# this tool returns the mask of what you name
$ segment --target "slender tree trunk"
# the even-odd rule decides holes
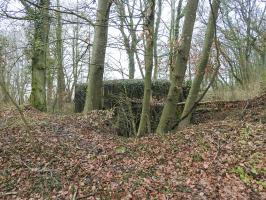
[[[53,112],[53,104],[54,104],[53,100],[53,96],[54,96],[53,92],[54,84],[53,86],[54,78],[54,70],[52,66],[54,66],[54,64],[50,61],[52,60],[48,59],[48,63],[46,71],[47,72],[46,77],[47,75],[47,111],[49,112]]]
[[[73,79],[73,83],[70,88],[69,91],[67,99],[67,102],[71,102],[72,95],[74,94],[78,78],[78,70],[80,58],[79,51],[79,29],[80,31],[79,17],[76,18],[77,22],[77,23],[73,31],[72,48],[72,67]],[[79,10],[79,0],[77,0],[76,3],[77,4],[76,11],[78,14]],[[88,75],[89,75],[90,57],[90,55],[89,55],[89,59],[88,64],[89,62],[88,69]],[[90,25],[89,27],[89,44],[91,40],[90,33]],[[90,54],[90,45],[88,50],[89,52],[89,54]],[[88,81],[88,76],[87,77],[87,83]]]
[[[88,85],[87,89],[85,105],[84,109],[84,113],[97,109],[101,109],[102,105],[102,87],[103,81],[104,65],[106,48],[107,42],[108,32],[108,28],[109,14],[112,1],[108,0],[99,0],[98,5],[95,30],[93,45],[91,64],[90,69]]]
[[[205,71],[206,68],[209,60],[210,53],[214,38],[215,34],[216,24],[216,20],[217,20],[220,3],[220,0],[213,0],[213,2],[212,9],[210,10],[207,28],[205,35],[205,39],[201,57],[198,65],[196,71],[197,72],[193,81],[192,84],[191,88],[189,92],[181,118],[187,116],[185,119],[180,122],[179,127],[180,128],[187,126],[190,122],[192,110],[191,110],[194,106],[194,105],[197,100],[200,89],[201,84],[204,77]]]
[[[164,107],[156,132],[158,134],[162,134],[166,132],[171,130],[176,122],[177,118],[177,105],[178,101],[182,88],[182,84],[184,80],[190,50],[193,31],[197,10],[199,0],[188,0],[186,10],[184,24],[182,34],[181,36],[182,40],[176,41],[174,67],[172,70],[171,84],[169,90],[167,97],[166,103]]]
[[[170,24],[169,39],[169,60],[168,58],[169,66],[169,71],[170,81],[172,76],[172,75],[174,52],[174,32],[175,24],[174,26],[175,22],[175,2],[176,2],[175,0],[171,0],[170,2],[171,6],[171,20]]]
[[[141,62],[138,54],[137,49],[135,52],[136,58],[138,65],[141,75],[142,79],[146,78],[144,76],[144,72],[143,71]]]
[[[146,131],[147,131],[149,126],[148,125],[150,118],[150,110],[151,88],[152,71],[153,65],[153,45],[154,41],[153,37],[154,31],[154,18],[155,0],[148,0],[147,3],[147,12],[145,18],[145,22],[144,27],[146,39],[145,58],[145,70],[144,91],[144,96],[142,106],[142,110],[140,122],[138,131],[137,135],[138,137],[144,135]]]
[[[157,8],[158,10],[156,16],[157,16],[155,24],[154,37],[154,70],[153,79],[157,80],[158,78],[159,65],[158,50],[158,33],[160,25],[162,9],[162,0],[158,0],[157,3]]]
[[[128,65],[129,75],[129,79],[134,79],[135,73],[135,54],[137,42],[135,34],[134,22],[133,17],[134,17],[132,12],[131,11],[132,8],[134,10],[134,1],[133,3],[133,7],[131,8],[129,8],[130,7],[129,2],[128,0],[123,0],[125,1],[117,1],[116,3],[117,7],[117,11],[119,15],[120,22],[120,26],[119,29],[121,33],[123,38],[123,42],[126,49],[126,51],[128,58]],[[130,35],[128,36],[125,31],[125,27],[128,27],[128,31]],[[128,14],[127,13],[126,15],[125,6],[127,6],[128,7]],[[128,15],[129,19],[130,20],[125,19],[127,18],[126,16]],[[131,37],[131,41],[130,39]]]
[[[179,37],[180,31],[180,23],[182,16],[183,18],[182,11],[183,0],[179,0],[177,8],[177,13],[175,21],[175,31],[174,36],[175,34],[175,39],[176,41]]]
[[[35,33],[34,34],[32,64],[32,87],[30,99],[31,104],[36,108],[41,111],[47,111],[46,100],[46,80],[47,58],[48,47],[49,35],[50,24],[49,15],[49,10],[50,0],[41,0],[40,3],[39,13],[35,15],[36,18],[34,24]]]
[[[78,23],[74,31],[73,32],[74,38],[73,36],[72,45],[72,61],[73,69],[72,67],[73,79],[73,84],[70,90],[70,94],[69,95],[68,100],[71,100],[71,96],[73,95],[75,87],[77,83],[78,78],[78,74],[79,58],[79,45],[78,41],[79,33],[79,25]],[[89,77],[89,73],[88,71],[88,75]],[[87,80],[88,82],[88,77]],[[90,62],[89,63],[90,65]]]
[[[263,45],[263,50],[262,54],[263,54],[262,60],[263,70],[265,70],[266,68],[266,33],[264,33],[263,38],[263,43],[262,47]]]
[[[63,52],[62,33],[62,23],[61,14],[60,12],[56,12],[57,23],[56,32],[56,54],[57,72],[57,100],[58,110],[61,111],[63,110],[64,103],[65,89],[65,81],[63,65]],[[60,10],[60,2],[61,1],[57,0],[57,10],[61,11]]]
[[[7,87],[7,83],[9,83],[10,82],[6,81],[7,77],[6,70],[6,61],[3,55],[4,48],[3,45],[4,44],[0,44],[0,72],[2,76],[0,81],[2,82],[2,87],[0,89],[0,101],[1,101],[5,104],[9,103],[10,100],[9,99],[7,94],[8,92],[9,94],[9,87]],[[3,43],[2,42],[0,37],[0,42]],[[7,90],[7,93],[6,92]]]
[[[132,57],[134,60],[130,62],[133,62],[134,61],[134,74],[136,70],[135,68],[136,68],[135,62],[135,57],[136,55],[136,59],[139,67],[140,72],[142,77],[144,77],[144,75],[143,71],[139,62],[137,47],[137,45],[139,41],[137,38],[136,31],[137,25],[134,27],[132,23],[131,28],[131,33],[130,31],[132,42],[131,40],[131,45],[132,55],[133,55]]]
[[[134,79],[135,71],[135,65],[134,52],[131,48],[128,53],[129,65],[129,79]]]
[[[176,11],[172,11],[173,15],[172,13],[171,19],[171,23],[170,38],[170,46],[169,61],[170,79],[172,78],[172,74],[175,63],[174,59],[176,54],[175,49],[176,41],[180,40],[179,39],[179,35],[180,23],[182,16],[183,18],[182,10],[183,0],[179,0],[177,8],[177,13],[175,17],[175,12]]]

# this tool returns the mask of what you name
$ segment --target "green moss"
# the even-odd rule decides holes
[[[253,178],[246,173],[244,168],[240,166],[235,167],[237,168],[232,169],[232,172],[236,174],[240,177],[241,181],[242,181],[247,184],[251,184],[250,183],[252,179]]]
[[[115,148],[116,153],[123,154],[127,152],[127,148],[124,146],[120,146]]]
[[[259,177],[264,176],[265,176],[266,172],[266,168],[258,168],[254,166],[253,165],[249,171],[245,170],[245,168],[241,166],[237,166],[230,171],[233,173],[234,173],[239,176],[240,180],[244,182],[245,184],[250,185],[252,183],[257,183],[255,184],[260,185],[264,188],[266,188],[266,182],[264,180],[260,180]]]
[[[165,194],[172,194],[173,192],[172,188],[166,186],[162,186],[164,187],[160,188],[160,192],[164,193]]]
[[[266,182],[264,181],[259,180],[258,182],[256,179],[256,184],[261,185],[265,190],[266,188]]]
[[[200,162],[204,160],[202,156],[198,153],[194,153],[193,155],[192,153],[192,161],[195,162]]]

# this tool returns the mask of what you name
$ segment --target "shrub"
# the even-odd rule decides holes
[[[131,80],[127,79],[128,80],[112,80],[104,81],[103,88],[103,108],[108,109],[113,107],[117,105],[120,98],[121,100],[121,96],[125,96],[132,99],[142,99],[144,91],[144,80],[136,79]],[[152,82],[152,98],[158,100],[164,99],[167,95],[170,86],[170,82],[166,80],[157,80]],[[85,102],[87,84],[76,84],[75,97],[74,101],[75,103],[75,112],[82,112]],[[189,83],[184,85],[182,94],[179,101],[183,101],[187,95],[190,87]]]

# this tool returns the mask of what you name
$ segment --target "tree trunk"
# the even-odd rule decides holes
[[[174,68],[170,70],[172,70],[171,84],[169,90],[166,102],[156,131],[158,135],[166,132],[171,130],[176,122],[177,118],[177,105],[181,90],[182,90],[182,84],[184,80],[190,50],[193,31],[197,10],[199,0],[188,0],[186,10],[183,29],[181,37],[181,40],[177,41],[176,42],[174,61]]]
[[[134,10],[135,6],[133,1],[133,7],[131,8],[131,7],[128,0],[124,0],[126,1],[117,1],[116,3],[117,7],[117,11],[119,15],[120,24],[119,29],[121,33],[123,38],[123,42],[126,49],[126,52],[128,57],[128,61],[129,79],[134,79],[135,73],[135,54],[137,42],[135,32],[134,22],[133,17],[134,17],[132,11],[131,13],[131,9],[132,9]],[[128,31],[130,35],[128,36],[125,31],[125,27],[128,27],[127,31]],[[128,9],[128,14],[126,14],[125,7],[126,6],[128,6],[127,11]],[[129,19],[128,21],[127,19],[127,15]]]
[[[79,45],[78,41],[79,35],[79,21],[77,17],[77,19],[78,23],[73,31],[72,48],[72,63],[73,69],[72,67],[73,79],[73,84],[70,89],[70,92],[68,96],[68,100],[67,101],[71,102],[71,98],[74,92],[76,84],[77,84],[78,76],[79,58]],[[88,83],[89,72],[89,68],[88,71],[87,81]],[[89,60],[89,64],[90,66],[90,62]],[[78,13],[78,8],[77,11]]]
[[[32,80],[31,87],[32,87],[30,99],[31,105],[41,111],[47,111],[46,100],[46,80],[47,58],[48,47],[49,35],[50,24],[49,15],[49,10],[50,0],[41,0],[39,6],[39,13],[35,15],[36,18],[34,22],[34,34],[32,64]]]
[[[101,109],[102,105],[102,87],[103,81],[104,65],[106,48],[108,35],[108,28],[109,14],[112,1],[108,0],[99,0],[98,5],[95,30],[93,46],[92,52],[92,56],[90,68],[89,78],[86,96],[85,106],[83,112],[86,113],[96,109]]]
[[[266,68],[266,33],[264,33],[263,38],[263,43],[262,47],[263,45],[263,50],[262,54],[263,54],[262,62],[263,66],[263,70],[265,70]]]
[[[177,13],[175,21],[175,31],[174,33],[175,39],[176,41],[179,37],[180,25],[181,18],[183,17],[182,10],[183,0],[179,0],[179,2],[177,8]]]
[[[213,0],[213,3],[212,8],[210,11],[209,16],[206,33],[205,34],[205,40],[203,48],[201,57],[198,65],[196,71],[197,72],[194,79],[188,96],[186,102],[181,118],[187,116],[185,119],[180,122],[179,127],[181,128],[187,126],[190,122],[192,114],[192,110],[195,105],[194,105],[197,100],[200,89],[201,84],[204,77],[205,71],[206,68],[209,60],[210,53],[214,38],[215,34],[216,24],[216,20],[217,20],[220,3],[220,0]]]
[[[154,37],[154,70],[153,79],[157,80],[158,78],[159,65],[158,52],[158,33],[161,19],[162,7],[162,0],[158,0],[157,3],[157,7],[158,11],[157,12],[157,16],[155,24]]]
[[[53,92],[54,84],[53,86],[54,78],[54,72],[53,65],[54,67],[54,62],[49,56],[49,59],[47,59],[48,64],[47,66],[46,73],[47,71],[46,77],[47,75],[47,110],[48,112],[52,112],[54,111],[53,107],[54,108],[53,96],[54,96]]]
[[[128,52],[129,66],[129,79],[134,79],[135,71],[135,63],[134,56],[134,52],[131,48]]]
[[[9,94],[9,87],[7,87],[7,83],[10,83],[6,81],[7,77],[7,75],[6,70],[7,72],[6,65],[6,61],[3,55],[4,47],[4,43],[3,45],[0,37],[0,74],[3,76],[1,77],[0,78],[1,83],[2,81],[2,86],[4,86],[0,88],[0,104],[1,102],[1,101],[5,104],[9,103],[9,99],[6,92],[5,92],[6,90]]]
[[[173,66],[174,50],[174,34],[175,30],[174,32],[175,24],[174,26],[175,22],[175,2],[176,2],[175,0],[171,0],[170,2],[171,8],[171,20],[170,24],[169,39],[169,60],[168,58],[169,66],[169,73],[170,79],[171,81],[172,73]]]
[[[59,12],[56,12],[57,23],[56,32],[56,54],[57,72],[57,100],[58,110],[61,111],[63,110],[64,103],[65,89],[65,81],[63,65],[63,52],[62,33],[62,26],[61,13]],[[60,11],[60,2],[61,1],[57,0],[57,9]]]
[[[137,135],[138,137],[144,135],[148,129],[148,125],[150,118],[150,110],[151,88],[152,71],[153,65],[153,47],[154,39],[153,41],[154,27],[154,18],[155,0],[148,0],[147,3],[147,7],[146,11],[144,28],[146,39],[145,58],[144,56],[145,62],[145,70],[144,91],[144,96],[142,106],[142,110],[140,122],[138,131]]]
[[[177,13],[175,17],[174,15],[176,14],[172,14],[171,21],[170,38],[170,44],[169,59],[169,63],[170,79],[171,81],[173,69],[175,64],[174,62],[175,54],[175,44],[179,39],[179,35],[180,23],[182,16],[183,18],[182,10],[183,0],[179,0],[177,8]],[[175,13],[175,11],[172,11],[172,13]]]

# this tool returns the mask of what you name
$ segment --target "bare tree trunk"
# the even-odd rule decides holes
[[[162,7],[162,0],[158,0],[157,3],[157,8],[158,10],[156,16],[157,16],[155,24],[154,37],[154,70],[153,79],[157,80],[158,78],[159,65],[158,50],[158,33],[161,19]]]
[[[68,101],[71,101],[71,98],[74,92],[75,87],[77,83],[78,78],[78,74],[79,58],[79,46],[78,42],[79,32],[79,25],[78,23],[73,32],[74,35],[72,41],[72,61],[73,69],[72,67],[73,79],[73,84],[70,90],[70,95],[69,93]],[[90,62],[89,63],[90,65]],[[88,74],[89,76],[89,73]],[[88,78],[87,79],[88,81]]]
[[[47,75],[47,111],[49,112],[53,112],[53,104],[54,104],[53,100],[53,96],[54,96],[53,92],[54,84],[53,86],[54,76],[54,68],[53,70],[54,63],[49,59],[48,58],[48,63],[46,73],[47,71],[46,77]]]
[[[128,0],[122,0],[124,1],[119,0],[121,1],[116,1],[117,9],[118,15],[119,13],[119,18],[120,22],[119,29],[122,35],[124,45],[126,49],[126,51],[128,58],[128,63],[129,79],[134,79],[135,75],[135,54],[137,54],[137,50],[136,48],[137,44],[139,41],[137,40],[136,31],[137,27],[141,21],[140,19],[137,23],[134,23],[134,13],[136,2],[136,0],[133,0],[132,5],[132,7],[130,4]],[[126,29],[129,33],[129,35],[126,34],[125,27],[127,27],[127,29]],[[126,12],[126,7],[127,9],[128,15]]]
[[[186,102],[181,118],[185,116],[187,116],[185,119],[180,122],[179,127],[180,128],[187,126],[190,122],[191,116],[192,116],[191,111],[192,113],[191,109],[195,106],[194,105],[197,100],[200,89],[201,84],[205,74],[205,70],[207,66],[209,59],[210,53],[214,38],[215,34],[216,24],[216,20],[217,20],[220,3],[220,0],[213,0],[213,4],[209,14],[209,16],[207,28],[205,35],[205,39],[201,57],[198,65],[196,71],[197,72],[194,79],[190,90]]]
[[[6,81],[7,77],[6,68],[6,60],[3,55],[4,51],[4,43],[1,39],[3,38],[0,38],[0,71],[2,76],[0,80],[1,80],[2,86],[0,92],[0,101],[1,101],[5,104],[9,103],[10,101],[9,97],[8,97],[7,93],[9,93],[9,88],[7,84],[6,83],[10,81]]]
[[[64,103],[65,89],[65,81],[63,65],[63,52],[62,33],[62,24],[61,13],[59,12],[56,12],[57,23],[56,32],[56,55],[57,73],[57,100],[58,110],[61,111],[63,110]],[[57,9],[60,11],[60,2],[61,1],[57,0]]]
[[[89,77],[84,110],[83,112],[86,113],[93,110],[97,109],[101,109],[102,105],[102,87],[103,81],[104,65],[106,48],[107,42],[108,32],[108,28],[109,14],[112,1],[108,0],[99,0],[98,5],[95,30],[93,45],[92,54]]]
[[[171,81],[172,73],[173,64],[174,50],[174,30],[175,24],[174,26],[175,22],[175,2],[176,2],[175,0],[171,0],[170,2],[171,6],[171,20],[170,24],[169,39],[169,60],[168,58],[169,66],[169,73],[170,79]]]
[[[154,18],[155,0],[148,0],[147,3],[147,7],[146,11],[144,28],[145,32],[146,39],[145,58],[145,70],[144,91],[144,96],[142,106],[142,110],[140,122],[138,131],[137,135],[138,137],[144,135],[146,131],[147,132],[149,125],[148,125],[150,118],[150,110],[151,88],[152,71],[153,65],[153,45],[154,41],[153,37],[154,31]]]
[[[39,7],[39,12],[34,15],[36,18],[34,22],[34,36],[32,54],[33,52],[32,61],[32,87],[30,99],[31,104],[36,108],[41,111],[47,111],[46,98],[46,80],[47,58],[48,47],[49,35],[50,23],[49,16],[49,12],[50,0],[40,0]]]
[[[170,38],[170,44],[169,59],[169,63],[170,79],[172,78],[172,74],[175,63],[174,64],[175,52],[175,44],[179,39],[179,35],[180,23],[182,16],[183,18],[182,10],[183,0],[179,0],[177,8],[177,13],[175,17],[175,11],[172,11],[171,21]],[[171,9],[175,9],[174,7]],[[174,2],[173,4],[175,5]]]
[[[174,61],[174,68],[170,70],[172,70],[171,84],[169,90],[166,101],[156,132],[158,134],[162,134],[172,129],[177,120],[177,105],[181,90],[182,90],[182,84],[184,80],[190,50],[193,31],[197,10],[199,0],[188,0],[187,4],[183,29],[181,37],[182,39],[176,42]]]
[[[262,63],[264,71],[266,68],[266,33],[264,33],[263,38],[263,50],[262,55],[263,53],[262,59]]]
[[[175,21],[175,29],[174,36],[175,34],[175,39],[176,41],[179,37],[180,31],[180,23],[182,16],[183,18],[182,10],[183,0],[179,0],[179,2],[177,8],[177,13]]]
[[[124,26],[127,26],[126,22],[126,18],[125,5],[123,2],[118,1],[117,4],[117,10],[119,14],[120,24],[119,29],[121,33],[123,38],[123,42],[126,49],[126,51],[128,58],[128,65],[129,75],[129,79],[133,79],[134,77],[135,69],[134,56],[134,52],[132,51],[129,37],[126,35]],[[127,0],[126,4],[130,3]],[[132,17],[131,15],[130,17]]]

